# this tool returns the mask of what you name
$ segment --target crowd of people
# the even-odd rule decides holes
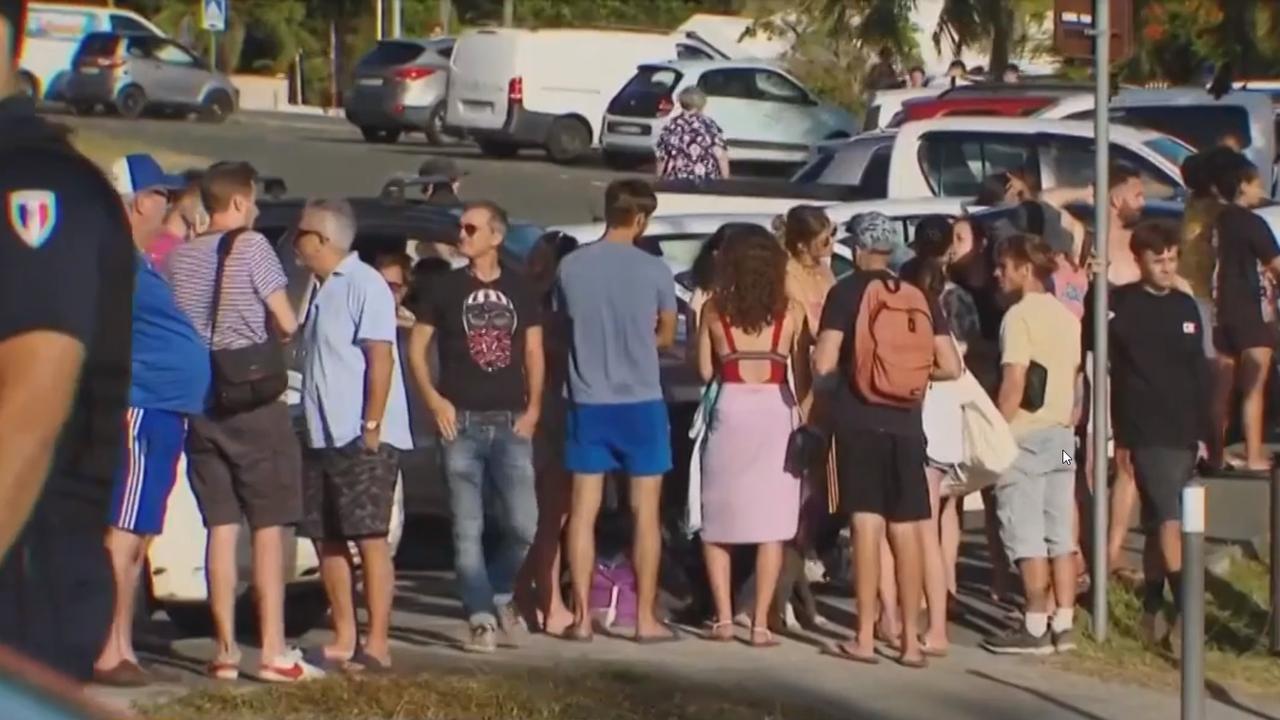
[[[620,179],[607,187],[602,238],[544,234],[520,269],[499,262],[509,218],[493,201],[461,203],[456,268],[419,273],[400,252],[365,263],[356,252],[357,218],[346,200],[311,199],[285,239],[311,278],[303,308],[292,305],[278,250],[256,230],[258,174],[249,163],[224,161],[185,176],[169,175],[148,155],[122,157],[107,179],[18,97],[0,100],[0,186],[11,207],[0,233],[0,552],[0,641],[77,680],[139,686],[153,679],[132,648],[135,591],[173,486],[188,477],[207,530],[207,585],[216,641],[209,677],[291,683],[342,671],[388,673],[395,570],[389,539],[401,453],[412,449],[410,398],[424,402],[443,444],[459,596],[468,620],[464,650],[488,654],[527,629],[588,643],[602,626],[647,645],[683,639],[658,602],[663,549],[662,486],[677,462],[659,360],[675,343],[680,309],[670,268],[639,243],[658,204],[648,182]],[[906,237],[902,224],[870,211],[838,228],[819,206],[795,206],[770,228],[730,222],[706,241],[692,269],[690,359],[704,383],[688,472],[709,600],[701,636],[731,642],[744,614],[749,647],[772,648],[792,623],[823,627],[805,569],[850,528],[856,634],[825,652],[843,660],[921,668],[949,653],[948,618],[957,610],[960,521],[967,495],[983,494],[995,598],[1005,597],[1017,572],[1020,621],[983,642],[992,653],[1039,654],[1072,650],[1075,600],[1091,580],[1080,550],[1081,504],[1093,482],[1090,463],[1063,464],[1063,453],[1110,451],[1089,447],[1093,234],[1065,209],[1092,188],[1035,188],[1014,171],[988,179],[984,203],[1011,209],[999,222],[927,216]],[[1122,164],[1109,171],[1110,384],[1116,466],[1110,567],[1121,567],[1120,547],[1136,495],[1147,540],[1140,584],[1151,642],[1168,642],[1179,613],[1179,490],[1198,471],[1266,472],[1262,404],[1275,338],[1280,246],[1253,209],[1265,196],[1256,167],[1225,145],[1191,157],[1183,169],[1191,195],[1182,224],[1143,219],[1143,179]],[[305,651],[286,644],[283,563],[286,527],[315,542],[334,632],[331,643]],[[242,521],[249,525],[261,661],[246,671],[236,637],[237,544]],[[598,523],[611,478],[626,478],[630,563],[603,563]],[[300,358],[303,432],[297,433],[285,402],[287,342]],[[1223,447],[1234,394],[1240,395],[1245,457],[1228,458]],[[830,262],[838,235],[848,235],[857,269],[836,279]],[[459,173],[442,165],[435,193],[454,194]],[[739,549],[755,550],[748,578],[733,576]],[[358,593],[368,621],[357,623]]]

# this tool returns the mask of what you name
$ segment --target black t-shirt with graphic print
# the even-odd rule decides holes
[[[541,309],[527,280],[514,270],[504,269],[495,281],[487,283],[476,278],[467,267],[436,277],[423,293],[416,311],[418,322],[434,327],[440,362],[439,378],[434,378],[438,390],[461,411],[518,411],[526,407],[525,344],[528,329],[542,325]]]

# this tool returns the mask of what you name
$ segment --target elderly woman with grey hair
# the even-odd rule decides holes
[[[715,121],[703,113],[707,100],[705,93],[696,87],[689,87],[679,93],[678,99],[682,110],[681,114],[670,120],[662,130],[655,147],[657,173],[662,179],[713,180],[727,178],[730,174],[729,162],[724,132]]]

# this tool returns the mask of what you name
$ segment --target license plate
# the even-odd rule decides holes
[[[464,109],[471,112],[488,113],[494,110],[494,104],[489,102],[469,101],[463,101],[462,105]]]
[[[101,69],[96,67],[82,67],[78,70],[81,74],[96,75],[101,73]]]
[[[381,86],[383,83],[383,78],[361,78],[357,80],[357,85],[368,86]]]
[[[646,134],[647,130],[645,126],[630,124],[613,124],[611,129],[616,133],[628,135],[642,135]]]

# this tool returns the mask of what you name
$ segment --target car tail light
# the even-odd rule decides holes
[[[522,103],[523,99],[523,77],[514,77],[509,81],[508,88],[508,101],[514,103]]]
[[[657,112],[659,117],[666,117],[674,110],[674,104],[672,100],[669,96],[664,96],[658,101]]]
[[[413,81],[422,79],[434,74],[437,70],[433,69],[414,67],[409,67],[396,70],[394,75],[398,80]]]

